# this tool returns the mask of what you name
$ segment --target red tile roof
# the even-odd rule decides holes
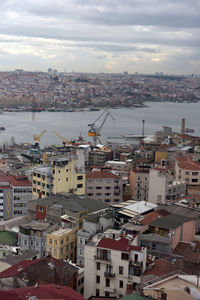
[[[11,175],[7,177],[10,182],[11,185],[14,186],[29,186],[31,187],[32,185],[30,181],[28,180],[26,176],[16,175]]]
[[[2,176],[1,174],[0,178],[0,182],[9,182],[8,178],[6,176]]]
[[[122,237],[118,240],[117,240],[106,238],[102,238],[98,244],[97,247],[109,249],[126,252],[130,252],[132,250],[136,251],[141,252],[142,248],[141,247],[129,245],[129,240],[127,238],[123,237]]]
[[[114,179],[120,179],[120,176],[114,174],[110,172],[102,172],[96,171],[98,172],[89,172],[86,174],[86,178],[88,179],[92,178],[91,179],[99,178],[104,179],[105,177],[105,179],[109,178]]]
[[[158,259],[160,260],[155,260],[154,263],[151,263],[146,270],[143,275],[143,276],[148,275],[152,275],[157,276],[159,277],[174,271],[180,269],[180,267],[179,263],[175,264],[173,264],[168,261],[164,259]]]
[[[44,260],[51,262],[53,261],[54,264],[61,267],[61,266],[65,266],[66,263],[60,260],[58,260],[52,257],[46,257],[44,258],[32,260],[24,260],[16,264],[5,270],[1,272],[0,273],[0,278],[4,278],[11,277],[15,276],[22,272],[27,268],[32,265],[36,264]]]
[[[143,219],[139,222],[143,225],[149,225],[152,221],[161,216],[165,216],[170,214],[170,213],[164,210],[159,210],[161,211],[154,211],[149,213],[145,215],[144,219]]]
[[[173,254],[178,255],[184,257],[184,262],[190,263],[194,263],[199,264],[200,262],[200,242],[196,242],[192,243],[188,242],[179,242],[175,249],[174,248]]]
[[[192,160],[193,156],[194,155],[190,155],[186,156],[179,156],[176,158],[178,166],[179,166],[179,168],[187,170],[200,170],[200,164]]]
[[[52,284],[48,284],[46,285],[39,285],[36,287],[19,288],[5,291],[0,291],[0,299],[13,300],[26,300],[30,297],[32,296],[36,296],[38,300],[39,299],[53,299],[74,300],[83,300],[85,299],[70,287]]]

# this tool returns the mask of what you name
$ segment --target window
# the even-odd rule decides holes
[[[97,186],[96,189],[97,190],[99,190],[103,188],[101,186]]]
[[[121,279],[119,282],[119,287],[122,288],[123,288],[123,281]]]
[[[49,244],[52,244],[52,239],[49,239]]]
[[[121,253],[121,259],[126,260],[130,259],[129,258],[129,257],[128,253]]]
[[[54,245],[57,245],[57,240],[54,240]]]
[[[57,255],[57,250],[58,249],[54,248],[54,254],[55,258]]]
[[[192,176],[198,176],[198,172],[192,172]]]
[[[82,249],[80,247],[79,251],[79,255],[82,256]]]
[[[110,294],[107,290],[105,293],[105,297],[109,297],[110,295]]]
[[[89,193],[86,195],[90,196],[93,196],[93,193]]]
[[[97,275],[96,278],[96,283],[99,284],[100,282],[100,276]]]
[[[152,243],[152,250],[156,250],[156,244],[154,243]]]
[[[162,200],[162,195],[158,195],[157,198],[157,203],[160,204],[161,204]]]
[[[100,270],[101,265],[100,262],[97,262],[96,265],[96,269],[99,270]]]
[[[108,278],[106,278],[106,287],[110,287],[110,279]]]
[[[43,206],[39,206],[38,209],[39,210],[37,211],[44,212],[44,207]]]
[[[83,244],[83,240],[82,237],[79,237],[79,243],[82,244]]]
[[[111,274],[113,270],[111,265],[106,265],[106,273],[107,273]]]
[[[105,199],[104,202],[108,202],[107,203],[111,202],[111,199]]]
[[[119,266],[119,274],[122,275],[123,275],[124,271],[124,267],[123,266]]]
[[[60,242],[60,244],[63,244],[63,238]]]
[[[83,186],[83,184],[77,184],[77,188],[82,188]]]
[[[82,180],[83,178],[83,176],[81,175],[79,176],[77,176],[77,180]]]
[[[197,183],[198,181],[198,179],[194,179],[193,177],[192,182]]]
[[[100,290],[98,289],[96,289],[96,296],[98,297],[100,294]]]

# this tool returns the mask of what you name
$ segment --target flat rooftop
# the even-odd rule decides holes
[[[63,228],[65,229],[61,228],[57,230],[50,233],[51,235],[58,236],[58,237],[68,233],[74,230],[71,228]]]

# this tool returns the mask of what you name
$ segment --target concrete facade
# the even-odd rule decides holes
[[[121,177],[112,173],[106,172],[88,172],[86,176],[86,196],[93,199],[99,200],[103,202],[110,203],[114,203],[121,202],[122,200],[122,181]]]
[[[105,213],[103,215],[103,213],[92,215],[86,218],[83,222],[83,229],[79,230],[77,233],[77,264],[80,265],[84,265],[84,258],[85,246],[91,239],[95,234],[99,232],[103,232],[109,228],[113,228],[114,226],[114,219],[112,213],[108,212]]]
[[[32,192],[35,199],[39,198],[43,198],[60,193],[65,192],[72,192],[78,195],[83,195],[85,191],[85,171],[84,166],[80,167],[80,163],[76,157],[69,156],[69,157],[56,158],[51,160],[51,166],[45,167],[38,167],[33,169],[32,176],[32,180],[33,188]]]
[[[155,203],[158,204],[169,204],[174,200],[179,198],[185,195],[186,191],[186,186],[185,182],[181,181],[176,181],[174,180],[174,176],[170,175],[168,171],[165,169],[160,168],[156,168],[154,169],[150,169],[149,180],[149,189],[148,198],[149,202]]]
[[[125,238],[123,241],[119,239],[118,240],[106,239],[102,238],[97,244],[93,243],[89,243],[85,248],[85,273],[84,296],[87,300],[89,296],[119,297],[123,297],[137,289],[141,282],[141,274],[146,268],[146,249],[134,246],[126,247],[126,251],[122,245],[126,243]]]
[[[132,199],[139,201],[148,201],[148,197],[149,181],[149,170],[141,169],[130,170],[130,194],[132,197]]]

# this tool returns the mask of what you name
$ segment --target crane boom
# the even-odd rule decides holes
[[[97,141],[98,138],[99,140],[100,132],[106,121],[109,115],[111,116],[113,120],[115,120],[111,114],[108,110],[102,111],[104,112],[100,114],[100,116],[92,123],[87,125],[90,126],[90,130],[88,131],[88,135],[93,137],[93,146],[96,147]],[[95,125],[96,123],[104,114],[106,114],[100,126],[98,127]]]
[[[65,138],[55,131],[54,132],[63,142],[63,143],[67,144],[71,144],[72,143],[70,139],[70,141]]]
[[[47,130],[43,130],[41,134],[39,135],[34,135],[34,140],[35,142],[39,142],[41,138],[43,135]]]

